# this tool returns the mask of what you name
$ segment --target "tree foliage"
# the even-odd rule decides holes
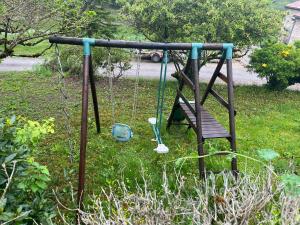
[[[0,44],[2,48],[0,51],[0,58],[3,58],[15,55],[14,50],[18,45],[27,46],[34,46],[47,39],[49,35],[76,34],[84,28],[96,15],[95,11],[89,9],[90,1],[72,0],[65,1],[63,0],[56,0],[52,1],[46,0],[6,0],[0,2],[0,12],[3,11],[0,15],[0,30],[1,34],[0,39]],[[39,56],[47,49],[45,49],[39,53],[31,56]]]
[[[240,51],[270,39],[279,38],[283,20],[283,12],[276,10],[271,6],[272,0],[226,0],[222,1],[216,0],[133,0],[129,2],[124,1],[124,12],[128,17],[130,22],[151,41],[182,42],[209,42],[213,43],[220,42],[232,42]]]

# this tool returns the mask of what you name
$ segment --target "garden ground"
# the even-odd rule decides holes
[[[111,114],[111,106],[109,98],[108,81],[100,78],[97,82],[97,88],[101,114],[102,135],[96,134],[92,107],[90,103],[89,136],[87,155],[87,189],[89,193],[96,192],[102,187],[114,186],[118,180],[123,179],[129,187],[135,187],[136,181],[141,182],[141,166],[143,166],[146,178],[151,178],[156,187],[160,187],[162,168],[166,165],[169,175],[172,176],[176,158],[196,155],[196,139],[192,130],[186,131],[186,127],[173,127],[169,133],[163,131],[163,138],[170,151],[168,155],[159,155],[153,151],[155,143],[151,142],[153,135],[147,119],[155,114],[156,89],[158,81],[150,81],[144,80],[140,82],[138,106],[135,119],[131,119],[131,115],[134,81],[122,79],[115,83],[116,113],[116,121],[129,124],[134,129],[134,137],[129,143],[116,143],[111,136],[111,128],[113,121]],[[13,113],[24,116],[30,119],[40,120],[52,117],[56,118],[56,133],[46,139],[35,153],[36,160],[47,165],[52,175],[53,186],[62,189],[67,187],[70,180],[76,188],[77,178],[80,118],[81,102],[81,80],[74,78],[68,78],[66,83],[68,91],[70,97],[68,107],[71,113],[72,139],[75,144],[75,163],[71,164],[69,160],[69,153],[67,141],[67,133],[64,128],[65,120],[61,109],[61,103],[56,76],[47,77],[39,75],[32,72],[0,73],[0,80],[0,117],[9,116]],[[236,86],[235,91],[235,105],[238,112],[236,119],[238,152],[255,158],[257,149],[273,149],[280,153],[281,157],[273,163],[277,172],[294,171],[298,174],[300,173],[300,156],[299,152],[300,126],[299,110],[300,106],[300,93],[291,91],[273,92],[264,87],[248,86]],[[228,125],[228,117],[225,111],[210,97],[207,103],[207,107],[223,125]],[[175,94],[177,82],[169,81],[167,85],[164,114],[166,119],[171,109]],[[224,157],[217,156],[206,160],[208,169],[217,170],[230,167],[230,161]],[[189,180],[198,175],[197,166],[197,160],[189,160],[182,166],[181,171]],[[260,165],[239,157],[239,168],[241,172],[257,173]],[[229,150],[229,145],[225,141],[219,140],[206,142],[205,147],[209,151]],[[226,92],[225,86],[219,85],[215,88],[225,96]]]

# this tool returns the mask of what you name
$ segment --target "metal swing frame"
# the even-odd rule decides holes
[[[83,67],[82,102],[81,130],[80,139],[80,159],[79,166],[78,187],[77,198],[79,209],[81,209],[83,205],[83,197],[85,185],[86,155],[88,123],[88,106],[89,84],[91,89],[97,132],[100,133],[100,118],[93,71],[92,68],[92,60],[91,47],[94,46],[100,47],[123,48],[148,49],[175,50],[190,50],[192,54],[189,63],[192,70],[193,82],[183,75],[183,80],[195,91],[195,108],[192,109],[196,116],[196,128],[197,134],[198,152],[201,157],[204,153],[203,148],[203,141],[201,117],[201,102],[199,80],[199,71],[198,67],[199,55],[199,50],[208,50],[221,51],[225,52],[225,58],[227,65],[227,73],[229,84],[228,92],[230,101],[228,106],[230,121],[230,134],[231,148],[234,153],[236,151],[235,136],[235,126],[233,100],[232,64],[233,44],[225,43],[212,44],[192,43],[170,43],[148,42],[139,42],[116,40],[105,40],[85,38],[62,37],[54,36],[49,38],[50,43],[73,45],[84,46]],[[199,160],[199,167],[200,175],[204,177],[204,163],[203,158]],[[236,159],[234,157],[232,164],[233,171],[237,172]],[[218,68],[222,68],[219,65],[213,77],[214,80],[219,73]],[[176,100],[178,101],[180,96],[176,96]],[[211,85],[215,82],[213,79]]]

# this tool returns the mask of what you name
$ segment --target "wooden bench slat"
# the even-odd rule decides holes
[[[202,124],[201,122],[202,128],[202,135],[204,139],[215,138],[228,138],[231,136],[230,135],[226,129],[218,122],[202,107],[201,110],[201,116]],[[195,114],[191,112],[190,108],[184,103],[180,103],[180,107],[181,107],[185,115],[187,120],[193,129],[196,131],[196,119]],[[195,109],[195,104],[191,103],[190,105]]]

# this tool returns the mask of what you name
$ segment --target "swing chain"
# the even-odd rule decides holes
[[[113,72],[112,59],[111,50],[112,49],[108,48],[108,53],[107,68],[106,68],[109,80],[109,90],[110,94],[111,108],[112,114],[113,124],[115,124],[115,99],[114,92],[113,87],[114,89],[113,82]]]
[[[131,121],[131,125],[135,120],[137,110],[138,98],[138,94],[139,84],[140,76],[141,60],[141,49],[139,49],[137,53],[137,65],[135,81],[134,93],[133,100],[132,112]]]
[[[58,71],[58,85],[61,96],[60,95],[61,103],[61,110],[63,113],[63,117],[65,118],[65,122],[64,126],[67,131],[69,150],[69,155],[71,164],[74,160],[74,144],[72,140],[72,133],[73,133],[71,125],[70,118],[71,118],[67,103],[69,98],[67,91],[65,77],[61,61],[61,53],[57,43],[55,46],[55,50],[57,58],[58,66],[59,66]]]

